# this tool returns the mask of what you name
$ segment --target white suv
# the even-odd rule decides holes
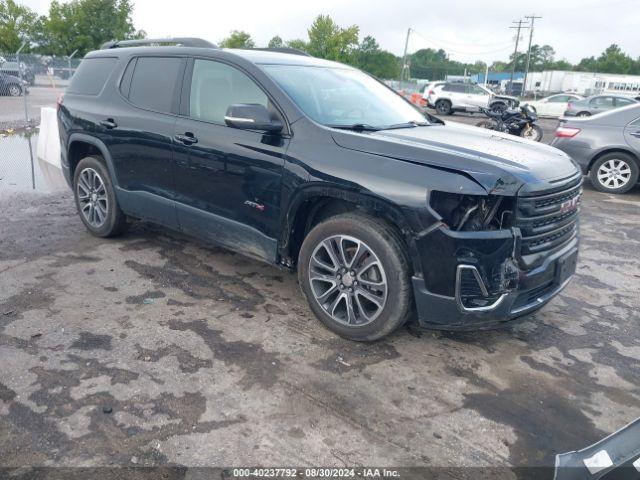
[[[466,83],[455,83],[447,82],[436,86],[430,90],[427,100],[427,105],[435,108],[438,114],[451,114],[455,111],[478,111],[478,107],[487,107],[497,111],[517,106],[519,102],[517,98],[503,95],[497,95],[490,90],[479,85]]]

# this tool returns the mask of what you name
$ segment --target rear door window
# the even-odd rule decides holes
[[[466,91],[466,86],[463,84],[448,84],[443,87],[444,92],[445,91],[446,91],[458,93],[465,93]]]
[[[183,61],[180,57],[138,57],[131,80],[128,99],[135,105],[145,109],[163,113],[170,113],[176,97],[176,88],[181,77]]]
[[[111,73],[114,69],[118,59],[114,57],[99,57],[97,58],[87,58],[83,60],[72,78],[67,91],[72,94],[89,95],[98,95],[102,89]]]
[[[591,105],[595,107],[608,108],[612,108],[614,103],[613,101],[613,97],[603,96],[605,97],[597,97],[591,100]]]

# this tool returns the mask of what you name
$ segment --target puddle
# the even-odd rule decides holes
[[[36,157],[38,135],[37,130],[17,133],[0,136],[0,194],[4,194],[24,191],[49,192],[62,191],[68,189],[60,168]]]

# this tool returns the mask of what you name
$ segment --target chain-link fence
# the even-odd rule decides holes
[[[41,113],[42,107],[55,107],[58,97],[63,93],[80,62],[80,59],[10,52],[0,52],[0,193],[17,189],[37,189],[43,182],[43,172],[36,154]]]
[[[4,53],[0,52],[0,131],[11,129],[19,129],[28,126],[36,126],[39,122],[40,108],[44,106],[54,106],[57,98],[67,86],[79,63],[78,59],[29,54]]]

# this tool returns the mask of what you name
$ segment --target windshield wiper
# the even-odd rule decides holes
[[[430,126],[431,124],[432,123],[425,122],[409,121],[411,122],[407,122],[395,124],[387,126],[380,128],[380,130],[402,129],[403,128],[414,128],[420,126]]]
[[[379,128],[368,124],[358,123],[348,124],[343,125],[337,124],[331,124],[327,126],[338,129],[342,129],[358,131],[377,131],[381,129]]]

